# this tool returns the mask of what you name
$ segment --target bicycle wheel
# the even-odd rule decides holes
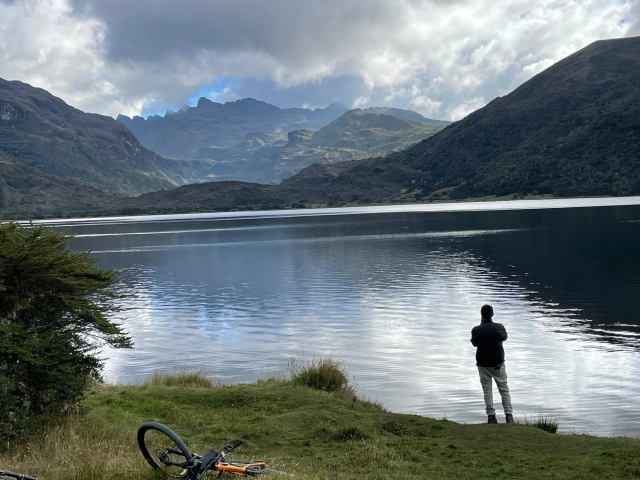
[[[165,465],[161,458],[180,463],[190,460],[193,457],[188,448],[184,443],[171,429],[157,422],[145,422],[139,428],[137,434],[137,439],[139,447],[144,457],[153,468],[163,470],[169,476],[173,478],[187,478],[189,474],[189,470],[181,467],[170,465]]]

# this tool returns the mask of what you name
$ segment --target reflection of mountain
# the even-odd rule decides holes
[[[460,252],[467,251],[484,262],[487,269],[498,272],[509,282],[515,282],[531,292],[531,298],[537,298],[552,309],[578,309],[575,315],[576,322],[584,324],[590,332],[614,343],[637,343],[627,341],[625,331],[640,335],[640,319],[638,315],[638,293],[640,289],[640,256],[637,251],[640,240],[640,207],[603,207],[595,208],[519,211],[450,213],[433,215],[415,228],[433,228],[434,222],[439,230],[484,229],[517,229],[500,235],[469,237],[459,243]]]
[[[618,221],[640,218],[640,207],[535,211],[458,213],[416,213],[213,221],[191,216],[177,221],[128,222],[75,227],[75,248],[94,248],[102,267],[124,268],[120,293],[142,292],[122,299],[137,348],[108,361],[109,372],[133,378],[159,368],[204,368],[217,377],[238,383],[263,377],[293,354],[331,353],[345,361],[363,393],[395,410],[433,416],[445,414],[455,421],[478,422],[483,418],[482,400],[469,334],[483,303],[492,303],[511,334],[506,346],[511,386],[520,414],[537,414],[542,406],[546,414],[559,415],[564,429],[604,434],[639,434],[640,424],[634,400],[640,392],[638,355],[594,339],[595,321],[564,325],[574,320],[563,307],[601,306],[601,323],[632,311],[634,302],[619,292],[627,307],[616,312],[608,303],[609,291],[599,291],[608,281],[638,289],[638,262],[634,256],[626,267],[620,263],[635,254],[640,223],[622,223]],[[586,309],[583,318],[596,318]],[[606,365],[606,379],[598,375]],[[549,287],[541,291],[539,280]]]
[[[285,289],[298,295],[310,268],[317,273],[317,266],[343,265],[340,275],[326,281],[338,288],[361,288],[376,292],[407,289],[438,260],[445,271],[452,255],[471,266],[472,276],[461,270],[459,280],[469,282],[470,290],[478,288],[487,278],[477,274],[483,270],[492,275],[499,274],[505,283],[519,286],[518,291],[528,295],[530,301],[545,306],[539,310],[550,314],[559,309],[558,318],[574,321],[607,341],[631,344],[624,337],[624,332],[640,332],[640,320],[637,315],[637,293],[640,289],[640,257],[637,253],[640,237],[640,207],[602,207],[536,210],[473,212],[382,214],[372,216],[351,216],[347,222],[331,217],[237,220],[208,223],[143,224],[130,228],[157,230],[174,233],[117,237],[119,248],[136,248],[144,244],[151,251],[164,252],[167,245],[197,250],[193,255],[193,263],[183,273],[193,275],[208,245],[232,245],[250,261],[238,262],[218,248],[207,257],[202,275],[205,279],[213,266],[233,279],[235,288],[242,290],[243,282],[256,283],[255,270],[280,270],[276,252],[287,252],[290,244],[302,250],[305,240],[316,242],[319,238],[329,246],[313,262],[309,256],[301,256],[305,263],[291,263],[286,269],[297,273],[296,283],[287,283]],[[95,249],[113,247],[114,237],[104,237],[104,247],[93,240],[85,246]],[[139,252],[136,258],[153,258],[159,254]],[[262,257],[265,252],[276,255],[273,261]],[[273,289],[271,281],[263,280],[265,289]],[[184,264],[186,255],[180,254],[180,265]],[[112,229],[110,225],[95,229]],[[466,232],[456,236],[450,232]],[[284,295],[275,289],[272,294]],[[493,234],[486,233],[495,230],[502,232]],[[284,242],[281,250],[277,242]]]

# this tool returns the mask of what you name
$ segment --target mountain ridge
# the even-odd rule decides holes
[[[44,90],[22,82],[0,79],[0,151],[35,169],[48,174],[77,180],[112,193],[124,195],[138,194],[176,186],[176,182],[171,179],[158,167],[156,155],[144,148],[129,129],[110,117],[82,112]]]
[[[410,120],[387,113],[385,108],[363,110],[359,109],[350,110],[319,130],[301,129],[288,132],[286,138],[282,133],[264,132],[249,132],[244,140],[233,147],[224,149],[216,147],[204,148],[197,151],[194,158],[212,161],[211,172],[216,181],[224,180],[245,181],[269,184],[278,183],[313,163],[333,163],[382,155],[404,148],[432,135],[441,129],[448,122],[431,123],[423,117],[420,122]]]
[[[355,162],[335,175],[318,167],[312,172],[303,172],[285,181],[291,184],[301,183],[321,185],[350,184],[364,189],[384,183],[394,183],[398,190],[414,188],[419,196],[427,196],[438,190],[447,189],[450,198],[484,197],[488,195],[531,194],[537,193],[561,196],[594,195],[632,195],[640,193],[640,36],[596,42],[560,61],[535,76],[507,95],[494,99],[489,104],[414,146],[381,159]],[[399,163],[413,172],[405,178],[399,179],[385,172]]]
[[[178,111],[169,113],[164,116],[150,116],[146,119],[139,117],[130,118],[121,114],[116,118],[131,130],[144,146],[161,155],[176,159],[192,159],[199,150],[212,147],[230,148],[242,141],[249,132],[281,132],[285,134],[292,130],[304,128],[318,129],[341,115],[348,109],[337,104],[332,104],[324,109],[281,109],[266,102],[248,98],[222,104],[201,97],[195,107],[186,107]]]

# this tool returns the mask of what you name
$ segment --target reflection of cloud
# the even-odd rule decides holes
[[[597,39],[617,37],[638,32],[638,5],[632,2],[566,0],[562,2],[508,0],[500,2],[462,0],[454,2],[412,0],[352,2],[325,0],[256,2],[252,0],[191,0],[186,3],[166,0],[4,0],[0,2],[0,76],[23,80],[47,89],[80,109],[112,115],[157,112],[182,106],[197,93],[223,100],[252,96],[284,106],[322,106],[337,101],[353,106],[359,98],[369,100],[361,106],[384,105],[415,109],[430,116],[453,119],[514,88],[543,68]]]
[[[542,410],[549,415],[558,415],[565,431],[600,433],[615,431],[640,434],[640,418],[634,417],[631,424],[624,426],[624,416],[634,416],[631,406],[639,390],[630,375],[640,364],[637,352],[631,349],[621,351],[612,345],[599,343],[588,329],[566,325],[565,312],[530,303],[528,291],[486,270],[472,257],[439,253],[423,258],[425,273],[404,285],[395,285],[383,292],[376,289],[361,296],[361,308],[368,311],[366,319],[370,332],[366,334],[365,355],[342,351],[356,365],[360,385],[376,398],[381,398],[391,408],[434,416],[446,413],[451,420],[482,420],[483,404],[474,358],[475,350],[469,342],[471,328],[479,322],[479,307],[487,302],[495,307],[496,321],[505,324],[510,336],[505,347],[511,390],[518,416],[526,414],[536,416]],[[386,365],[382,372],[366,363],[376,356]],[[600,380],[603,369],[611,373],[604,382]],[[556,333],[562,324],[562,334]]]
[[[473,349],[468,340],[483,303],[494,304],[497,320],[505,324],[511,336],[505,346],[516,415],[546,413],[559,415],[563,428],[594,433],[640,433],[640,419],[633,408],[638,391],[639,353],[595,340],[590,329],[573,325],[574,313],[531,299],[531,292],[517,284],[510,276],[494,273],[470,246],[485,241],[499,247],[499,238],[513,239],[502,230],[392,233],[425,226],[413,217],[395,221],[363,223],[354,229],[351,225],[317,222],[311,234],[302,224],[296,232],[288,228],[234,230],[212,240],[213,232],[201,231],[209,240],[207,248],[185,249],[167,233],[166,240],[177,244],[164,250],[144,253],[134,250],[102,255],[103,266],[136,262],[144,266],[124,273],[125,288],[138,289],[144,294],[131,300],[133,306],[140,300],[140,309],[127,312],[136,345],[135,351],[120,352],[108,362],[108,372],[119,378],[136,380],[157,368],[201,368],[228,382],[248,381],[269,375],[274,367],[299,352],[331,354],[347,363],[361,392],[382,402],[391,409],[472,422],[483,420],[484,414]],[[134,241],[144,246],[150,239],[137,235]],[[369,231],[370,235],[353,235],[357,231]],[[333,233],[334,237],[318,238]]]

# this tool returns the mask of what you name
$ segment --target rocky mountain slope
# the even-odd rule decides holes
[[[640,195],[640,37],[597,41],[557,63],[534,77],[509,94],[495,99],[486,106],[417,145],[382,159],[355,161],[339,170],[315,166],[284,183],[330,186],[347,185],[365,190],[385,185],[395,185],[397,189],[413,189],[420,196],[439,192],[453,198],[536,193],[562,196],[599,195]]]
[[[290,131],[287,136],[276,133],[249,133],[244,140],[233,147],[225,149],[217,148],[206,148],[197,152],[196,158],[213,160],[211,172],[216,180],[238,180],[269,184],[277,183],[295,174],[304,168],[315,163],[334,163],[383,155],[404,148],[432,135],[443,128],[449,122],[431,121],[414,112],[395,109],[377,108],[364,110],[351,110],[318,131],[307,129]],[[391,110],[409,116],[420,117],[422,121],[413,121],[383,112]]]
[[[297,173],[304,168],[314,164],[327,164],[380,156],[405,148],[433,135],[446,126],[448,122],[429,123],[425,121],[412,121],[383,111],[398,110],[377,108],[379,109],[351,110],[317,132],[310,132],[306,130],[290,132],[288,144],[273,155],[270,162],[270,167],[276,180],[281,181]]]
[[[0,214],[4,214],[4,219],[9,219],[16,215],[28,214],[37,218],[63,214],[68,215],[94,215],[117,207],[119,198],[105,193],[99,189],[73,180],[46,174],[26,165],[19,161],[4,154],[0,153]]]
[[[448,121],[438,120],[427,118],[416,112],[415,111],[395,108],[387,107],[372,107],[365,109],[366,112],[375,113],[382,113],[392,115],[406,119],[411,121],[443,125],[441,126],[445,126],[452,123]]]
[[[165,116],[136,117],[132,119],[120,114],[117,119],[128,127],[144,146],[163,156],[178,159],[193,159],[199,150],[214,148],[232,148],[246,138],[247,134],[254,132],[271,132],[285,136],[291,130],[310,128],[317,130],[343,114],[347,109],[335,103],[324,109],[313,110],[300,108],[282,109],[264,102],[249,98],[223,104],[211,101],[203,97],[198,102],[196,107],[185,107],[176,112],[167,112]]]
[[[109,117],[85,113],[70,106],[60,99],[43,90],[18,81],[7,81],[0,78],[0,151],[39,171],[49,174],[77,180],[86,184],[95,186],[112,193],[130,195],[173,187],[180,183],[173,180],[159,168],[157,156],[142,146],[131,132],[121,123]]]

